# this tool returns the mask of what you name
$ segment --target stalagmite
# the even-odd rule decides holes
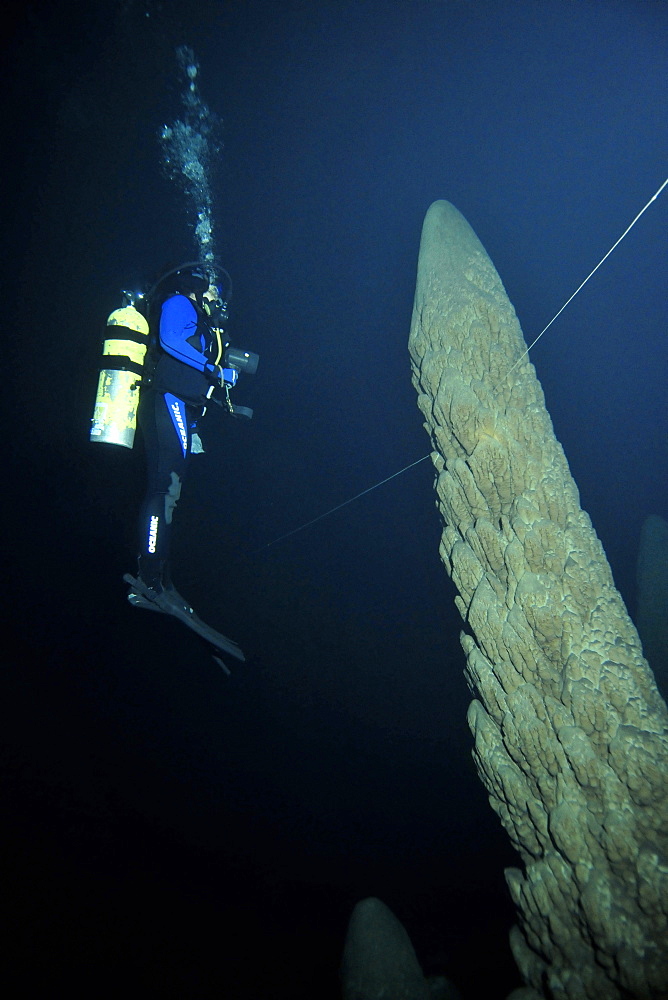
[[[542,391],[528,358],[518,320],[492,263],[468,223],[450,203],[440,201],[431,206],[424,223],[410,341],[413,378],[432,443],[438,506],[445,521],[439,553],[459,592],[456,602],[466,626],[462,635],[467,677],[475,696],[467,716],[475,739],[474,758],[493,805],[519,854],[522,867],[505,872],[510,893],[518,909],[519,925],[511,933],[511,947],[525,982],[536,997],[602,1000],[668,997],[668,716],[598,539],[585,512],[545,407]]]
[[[349,924],[342,962],[341,976],[343,1000],[424,1000],[429,1000],[430,992],[407,933],[397,918],[381,900],[371,897],[360,902],[355,906]]]

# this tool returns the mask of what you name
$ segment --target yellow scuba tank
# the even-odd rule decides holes
[[[149,341],[149,324],[143,315],[130,303],[111,312],[107,322],[107,338],[104,343],[102,368],[100,373],[90,436],[91,441],[110,443],[132,448],[135,434],[140,381],[143,371],[143,365]]]

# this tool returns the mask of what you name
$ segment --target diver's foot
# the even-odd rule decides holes
[[[126,573],[123,578],[130,586],[127,598],[130,603],[134,606],[157,611],[179,617],[194,615],[194,610],[172,585],[165,587],[160,584],[148,584],[139,576],[135,578]]]
[[[213,629],[200,619],[188,602],[171,586],[166,589],[149,587],[140,578],[135,578],[126,573],[123,578],[130,586],[128,600],[133,606],[168,614],[180,620],[218,650],[229,654],[242,661],[246,658],[237,643]]]

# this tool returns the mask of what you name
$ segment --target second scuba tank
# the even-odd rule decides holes
[[[113,311],[107,321],[107,338],[104,343],[102,367],[100,373],[90,436],[91,441],[115,444],[129,448],[133,447],[140,387],[144,360],[149,342],[149,325],[146,319],[131,302]]]

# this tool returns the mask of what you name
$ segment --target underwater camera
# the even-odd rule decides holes
[[[256,353],[240,350],[242,349],[231,347],[227,347],[224,355],[225,365],[238,371],[248,375],[252,375],[256,373],[259,361],[259,357]]]
[[[233,416],[244,419],[251,419],[253,415],[252,408],[241,406],[231,403],[227,391],[230,385],[235,385],[239,373],[255,375],[259,362],[259,355],[253,352],[247,351],[227,345],[223,357],[226,394],[226,400],[229,411]],[[228,371],[231,377],[227,376]]]

